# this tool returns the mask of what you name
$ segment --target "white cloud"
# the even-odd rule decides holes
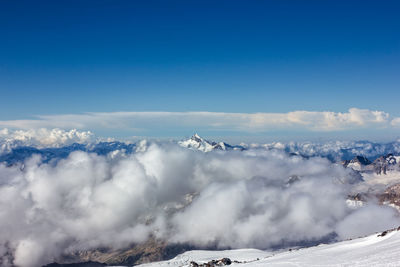
[[[171,242],[187,242],[198,245],[214,244],[218,246],[266,248],[284,242],[292,242],[321,238],[337,229],[346,239],[358,226],[358,222],[363,221],[363,230],[368,231],[399,224],[399,219],[394,217],[392,209],[364,206],[364,213],[348,208],[344,200],[350,189],[348,185],[336,182],[349,175],[350,171],[321,158],[306,159],[299,157],[290,157],[282,152],[265,150],[200,153],[169,144],[152,144],[145,151],[118,159],[82,152],[74,152],[67,158],[54,163],[41,163],[39,157],[33,157],[22,165],[7,166],[0,163],[0,261],[4,265],[14,257],[14,263],[22,267],[39,266],[53,261],[64,252],[107,246],[122,247],[132,242],[142,242],[152,233]],[[179,209],[187,200],[188,194],[199,193],[185,209]],[[287,187],[286,183],[290,175],[298,175],[301,180]],[[385,223],[365,219],[365,214],[381,218]]]
[[[296,111],[285,113],[233,113],[211,112],[127,112],[93,113],[37,116],[35,119],[27,120],[14,120],[0,121],[0,127],[16,128],[21,129],[43,128],[84,129],[109,129],[132,130],[138,131],[142,130],[165,129],[173,129],[177,127],[195,128],[237,131],[248,132],[258,132],[267,131],[273,129],[299,129],[315,131],[336,131],[375,127],[386,127],[390,126],[389,119],[389,114],[382,111],[374,111],[366,109],[350,108],[348,112],[308,111]]]
[[[400,118],[398,117],[394,118],[393,118],[391,122],[391,125],[395,127],[400,127]]]
[[[73,143],[86,143],[94,140],[94,135],[89,131],[80,131],[73,129],[68,131],[61,129],[51,129],[51,130],[43,128],[24,130],[12,130],[5,128],[0,131],[0,154],[5,152],[9,152],[13,147],[20,146],[34,146],[39,148],[44,147],[59,147],[72,144]]]
[[[43,146],[59,146],[74,143],[74,142],[81,143],[88,142],[93,138],[93,134],[89,131],[78,131],[74,129],[67,131],[60,129],[55,128],[50,130],[45,128],[26,130],[28,131],[20,130],[12,131],[6,128],[0,131],[0,138],[6,140],[20,141],[26,144],[39,144]]]

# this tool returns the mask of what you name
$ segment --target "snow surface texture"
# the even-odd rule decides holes
[[[143,267],[150,267],[179,266],[190,266],[190,262],[194,261],[198,263],[205,263],[214,260],[223,258],[227,258],[238,261],[243,262],[253,262],[259,259],[263,259],[272,256],[273,254],[272,252],[264,251],[256,249],[235,249],[231,250],[198,250],[188,251],[184,253],[179,255],[172,259],[167,261],[157,262],[146,264],[142,264],[138,266]]]
[[[231,264],[234,266],[264,266],[281,267],[285,266],[308,267],[348,266],[351,267],[372,266],[393,267],[400,266],[400,232],[394,231],[382,236],[374,234],[367,237],[350,240],[327,245],[321,245],[314,247],[277,253],[266,252],[257,250],[248,249],[225,251],[189,251],[182,254],[169,261],[139,265],[145,267],[184,266],[189,266],[190,262],[194,261],[198,263],[203,263],[218,259],[225,257],[242,262]]]

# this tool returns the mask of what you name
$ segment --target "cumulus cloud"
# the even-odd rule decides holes
[[[59,147],[72,144],[73,143],[86,143],[94,140],[94,135],[89,131],[80,131],[73,129],[68,131],[61,129],[48,129],[44,128],[24,130],[12,130],[5,128],[0,131],[0,153],[10,151],[14,147],[23,145],[24,146],[47,147]]]
[[[34,156],[22,164],[9,166],[0,163],[0,262],[2,266],[9,266],[13,263],[23,267],[39,266],[56,260],[61,254],[86,249],[108,246],[116,248],[123,247],[133,242],[143,242],[151,234],[170,242],[187,242],[200,246],[267,248],[287,242],[297,242],[307,240],[317,240],[337,230],[341,237],[347,237],[366,216],[347,207],[345,199],[350,187],[342,182],[350,171],[321,158],[306,159],[288,155],[281,151],[269,151],[259,150],[201,153],[170,144],[152,144],[141,152],[121,157],[101,156],[84,152],[74,152],[67,158],[54,163],[42,163],[40,157]],[[367,214],[378,217],[388,222],[385,226],[399,223],[399,219],[393,215],[392,210],[366,207],[361,208]],[[363,229],[373,231],[382,224],[376,225],[375,220],[365,220]],[[299,177],[288,183],[289,177]]]
[[[393,118],[391,122],[391,125],[395,127],[399,127],[400,125],[400,118],[396,117],[397,118]]]
[[[382,111],[376,111],[365,109],[350,108],[347,112],[313,111],[296,111],[285,113],[233,113],[211,112],[126,112],[94,113],[55,115],[38,116],[34,119],[28,120],[14,120],[0,121],[0,127],[17,128],[21,129],[42,128],[65,128],[88,129],[115,129],[137,131],[160,129],[172,129],[179,127],[225,130],[249,132],[267,131],[273,129],[299,129],[315,131],[333,131],[348,130],[372,127],[386,127],[390,126],[389,119],[389,114]]]

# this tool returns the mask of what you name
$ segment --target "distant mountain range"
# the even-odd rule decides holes
[[[386,154],[388,155],[383,155],[376,159],[372,162],[367,158],[363,156],[357,156],[350,160],[346,160],[342,161],[343,166],[354,169],[354,170],[362,172],[369,172],[367,171],[373,172],[377,174],[385,174],[389,171],[400,170],[400,156],[395,156],[392,154]]]
[[[40,155],[43,162],[48,162],[54,159],[62,159],[67,157],[71,152],[78,151],[82,151],[91,153],[95,153],[99,155],[106,155],[112,151],[123,150],[129,154],[135,151],[137,144],[128,144],[121,142],[115,141],[113,142],[101,142],[94,144],[81,144],[75,143],[71,145],[66,146],[57,148],[37,148],[29,146],[20,146],[12,148],[10,152],[0,155],[0,162],[5,162],[8,164],[13,164],[18,162],[22,162],[33,155]]]
[[[376,143],[367,141],[347,142],[338,142],[340,141],[322,143],[302,142],[296,142],[282,143],[278,142],[266,144],[251,144],[231,145],[222,141],[218,142],[206,140],[195,133],[190,139],[175,142],[182,147],[203,152],[220,151],[239,151],[256,149],[275,150],[281,150],[293,155],[299,155],[305,157],[312,157],[317,156],[327,158],[333,162],[342,162],[344,166],[352,168],[356,170],[367,170],[373,167],[378,172],[377,168],[382,165],[381,172],[385,172],[385,169],[391,168],[392,163],[385,163],[389,158],[393,161],[400,162],[397,158],[400,154],[400,142],[396,141],[384,144]],[[53,159],[59,159],[66,158],[72,151],[82,151],[102,155],[106,155],[111,152],[116,151],[122,151],[127,154],[135,153],[144,149],[149,145],[146,142],[128,143],[118,141],[106,142],[98,142],[82,144],[76,143],[67,146],[42,148],[30,145],[30,147],[19,141],[14,143],[9,141],[6,143],[0,141],[0,162],[5,162],[8,164],[12,164],[23,161],[35,154],[42,156],[43,162],[48,162]],[[366,167],[365,166],[370,165],[373,160],[373,165]]]

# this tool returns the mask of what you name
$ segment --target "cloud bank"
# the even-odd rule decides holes
[[[350,108],[348,112],[312,111],[296,111],[285,113],[233,113],[211,112],[125,112],[93,113],[39,116],[29,120],[6,120],[0,121],[0,127],[22,129],[55,128],[68,129],[72,128],[81,129],[115,129],[135,131],[142,131],[158,129],[171,129],[184,127],[194,129],[205,129],[222,130],[246,132],[262,132],[270,130],[283,129],[297,129],[311,131],[339,131],[359,129],[393,127],[399,124],[397,118],[391,119],[388,113],[381,111],[375,111],[366,109]]]
[[[6,128],[0,130],[0,155],[6,153],[11,152],[12,149],[21,146],[31,146],[39,148],[52,147],[60,147],[70,145],[74,143],[87,143],[91,142],[95,140],[94,134],[89,131],[79,131],[75,129],[69,130],[57,129],[48,129],[44,128],[24,130],[10,130]]]
[[[12,131],[6,128],[0,130],[0,140],[12,142],[20,142],[25,145],[33,145],[45,147],[60,146],[68,145],[74,143],[86,143],[93,140],[94,135],[89,131],[79,131],[74,129],[67,131],[60,129],[55,128],[50,130],[45,128],[26,130],[28,131],[20,130]]]
[[[0,163],[0,266],[17,265],[23,267],[39,266],[54,261],[64,253],[106,246],[123,247],[133,242],[142,242],[152,235],[170,242],[187,242],[195,245],[239,248],[244,247],[266,248],[287,243],[319,239],[336,231],[340,239],[382,230],[398,225],[400,221],[394,209],[371,204],[356,210],[350,208],[344,203],[350,186],[342,181],[351,178],[351,171],[321,158],[306,159],[277,151],[259,150],[203,153],[182,148],[174,144],[151,144],[143,151],[129,155],[112,153],[104,156],[83,152],[73,152],[67,158],[54,163],[42,163],[39,157],[35,156],[23,163],[10,166]]]

